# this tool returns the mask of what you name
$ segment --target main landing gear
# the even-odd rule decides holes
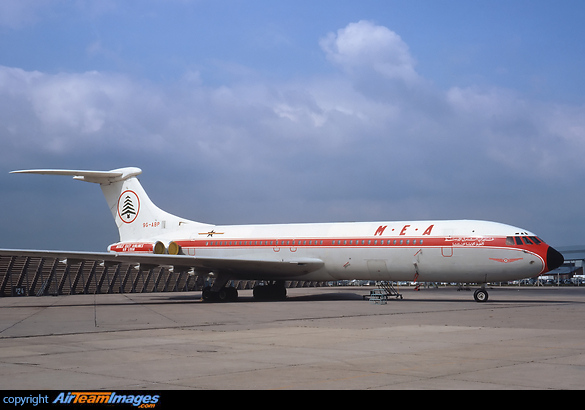
[[[277,301],[286,299],[287,293],[284,281],[273,281],[262,285],[258,285],[253,288],[253,295],[255,300],[260,301]],[[228,287],[224,286],[216,290],[211,286],[206,286],[202,292],[202,300],[206,302],[235,302],[238,298],[238,291],[233,287]]]
[[[287,293],[284,281],[274,281],[263,285],[258,285],[253,288],[253,295],[255,300],[262,301],[273,300],[271,301],[285,300]]]
[[[214,301],[219,302],[231,302],[236,301],[238,297],[238,293],[235,287],[223,287],[218,291],[213,291],[211,286],[206,286],[202,292],[202,297],[203,301],[210,302]]]

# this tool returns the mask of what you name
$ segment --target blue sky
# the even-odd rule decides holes
[[[0,3],[0,137],[4,148],[0,154],[1,247],[101,250],[117,239],[117,232],[98,187],[64,178],[7,174],[10,170],[32,168],[110,169],[133,165],[143,169],[142,181],[154,202],[169,212],[208,223],[248,223],[436,219],[488,219],[531,229],[556,246],[582,244],[585,159],[585,4],[580,0],[513,0],[303,1],[153,0],[131,1],[95,0],[5,0]]]

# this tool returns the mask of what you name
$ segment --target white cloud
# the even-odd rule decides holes
[[[362,75],[373,71],[389,79],[398,79],[410,83],[419,79],[415,69],[415,62],[406,44],[399,35],[385,27],[376,25],[371,22],[362,20],[356,23],[351,23],[343,29],[339,29],[336,33],[330,33],[319,42],[329,60],[343,68],[347,73]]]
[[[583,152],[583,107],[552,106],[527,100],[509,90],[493,88],[453,88],[444,92],[435,88],[415,72],[414,59],[403,40],[389,29],[366,21],[359,21],[328,35],[320,42],[329,59],[342,69],[343,74],[326,78],[309,78],[293,83],[261,82],[254,74],[254,82],[241,81],[232,86],[206,87],[198,71],[188,71],[176,86],[160,86],[137,81],[123,76],[98,72],[49,74],[0,66],[0,102],[5,108],[2,122],[6,133],[27,142],[30,148],[63,153],[77,149],[85,144],[92,146],[120,145],[133,147],[138,151],[148,151],[151,143],[165,155],[185,156],[185,152],[205,152],[216,160],[227,159],[232,166],[251,163],[240,159],[242,151],[251,156],[274,151],[281,164],[283,159],[294,163],[296,154],[309,149],[312,157],[330,158],[334,153],[338,158],[391,159],[383,165],[394,172],[414,161],[423,159],[447,176],[439,164],[444,157],[444,161],[480,164],[485,167],[499,165],[514,169],[526,159],[531,160],[533,169],[546,172],[563,164],[563,156],[555,154],[564,148],[573,154]],[[407,88],[396,88],[396,83],[405,84]],[[379,75],[366,75],[368,71]]]
[[[42,124],[48,128],[67,128],[83,134],[92,133],[100,131],[105,121],[107,107],[111,102],[113,95],[117,90],[112,84],[104,82],[99,73],[91,72],[80,75],[62,75],[47,77],[34,88],[31,97],[34,110]]]

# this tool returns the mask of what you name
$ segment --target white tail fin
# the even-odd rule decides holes
[[[50,175],[66,175],[82,181],[100,184],[101,188],[118,228],[121,242],[136,241],[159,237],[176,230],[188,224],[203,225],[196,222],[183,219],[168,213],[160,209],[151,201],[137,178],[142,171],[138,168],[128,167],[109,171],[58,170],[48,169],[14,171],[11,173],[28,173]]]

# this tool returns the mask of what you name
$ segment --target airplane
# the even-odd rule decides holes
[[[476,220],[449,220],[237,225],[213,225],[185,219],[163,211],[151,201],[137,177],[143,171],[135,166],[106,171],[43,169],[11,171],[17,173],[72,176],[76,180],[99,184],[119,231],[119,242],[109,245],[106,252],[80,252],[1,249],[0,256],[17,256],[61,258],[73,263],[85,260],[98,261],[110,266],[122,263],[131,263],[150,268],[166,265],[176,271],[193,271],[198,275],[214,277],[213,284],[202,289],[203,301],[235,301],[238,297],[237,289],[226,285],[233,280],[256,280],[263,283],[252,290],[256,300],[280,300],[286,298],[285,281],[334,281],[347,280],[475,283],[481,286],[473,294],[477,302],[488,301],[487,283],[507,281],[535,277],[558,267],[564,263],[563,256],[536,235],[523,229],[500,223]]]

